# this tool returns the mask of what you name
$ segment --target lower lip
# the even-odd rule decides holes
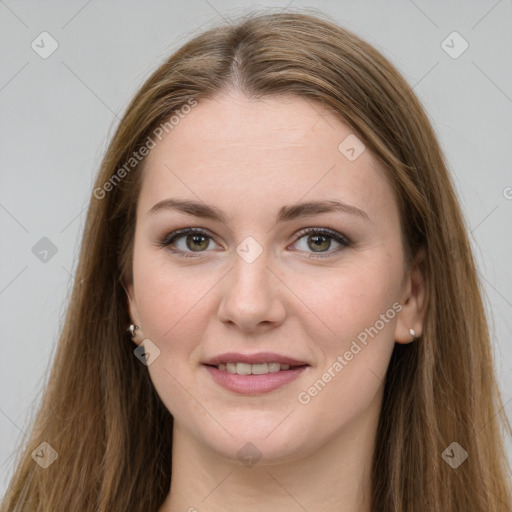
[[[278,388],[298,378],[300,374],[306,370],[308,366],[303,366],[292,369],[260,375],[241,375],[234,373],[230,373],[212,366],[204,365],[216,383],[225,388],[231,391],[246,395],[254,395],[269,392]]]

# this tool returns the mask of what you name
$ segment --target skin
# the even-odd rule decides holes
[[[410,327],[420,336],[425,306],[425,283],[418,266],[420,254],[409,266],[405,265],[398,206],[389,182],[368,150],[351,162],[338,149],[338,144],[354,131],[320,105],[292,95],[251,100],[237,92],[228,92],[200,103],[148,154],[137,209],[132,282],[127,288],[131,319],[139,328],[136,345],[149,338],[161,352],[147,368],[160,398],[174,417],[172,479],[170,493],[158,512],[193,511],[319,511],[368,512],[369,475],[383,393],[383,381],[395,343],[411,343]],[[310,366],[294,381],[265,394],[246,396],[226,390],[215,383],[202,364],[208,357],[229,352],[275,352],[307,362]],[[347,351],[360,333],[377,322],[396,302],[403,308],[333,377],[306,405],[298,401],[298,394],[307,390]],[[330,212],[273,224],[281,206],[323,199],[343,201],[364,211],[368,217],[342,212]],[[226,212],[226,223],[165,209],[148,215],[154,204],[170,197],[205,202]],[[194,256],[181,258],[159,243],[171,232],[187,227],[203,228],[212,237],[195,241],[185,235],[174,241],[174,247]],[[347,248],[327,236],[316,250],[311,238],[319,233],[296,235],[301,229],[330,228],[353,241]],[[257,241],[263,252],[249,264],[235,250],[248,235]],[[250,441],[262,458],[250,468],[236,454]]]

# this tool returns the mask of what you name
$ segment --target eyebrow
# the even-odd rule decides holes
[[[324,213],[339,212],[354,215],[362,218],[371,222],[371,220],[366,212],[352,205],[335,200],[323,200],[300,203],[290,206],[283,206],[279,211],[275,220],[275,224],[288,221],[299,218],[308,217]],[[156,203],[147,213],[148,217],[160,211],[171,210],[175,210],[193,216],[208,219],[228,224],[228,219],[224,212],[216,207],[202,202],[169,198]]]

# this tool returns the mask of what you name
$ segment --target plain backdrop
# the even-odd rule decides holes
[[[13,468],[15,443],[25,436],[42,391],[54,353],[71,286],[85,214],[95,176],[107,144],[129,100],[153,70],[189,38],[216,23],[256,9],[317,8],[371,43],[395,64],[422,101],[448,159],[471,235],[487,305],[497,369],[507,415],[512,418],[512,239],[511,235],[512,201],[511,143],[512,139],[512,4],[511,0],[437,1],[406,0],[380,1],[319,0],[308,3],[297,0],[254,3],[230,0],[155,1],[151,2],[83,0],[52,2],[1,0],[0,5],[0,160],[1,164],[0,219],[2,238],[0,277],[1,344],[0,395],[0,490],[4,493]],[[507,441],[509,460],[512,451]]]

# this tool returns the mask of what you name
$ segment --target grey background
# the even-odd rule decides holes
[[[192,0],[185,2],[85,1],[51,2],[0,0],[0,42],[2,50],[0,73],[0,222],[2,233],[0,296],[2,354],[0,373],[0,490],[4,493],[13,467],[15,443],[24,436],[40,396],[55,349],[70,290],[86,208],[99,163],[126,104],[151,71],[186,40],[225,17],[230,18],[259,7],[314,8],[324,12],[377,47],[399,68],[423,103],[444,148],[470,230],[487,301],[498,374],[508,417],[512,417],[512,271],[512,239],[510,231],[512,208],[511,144],[512,138],[512,33],[511,26],[512,4],[511,0],[451,1],[316,1],[308,4],[298,0],[255,3],[227,0]],[[60,46],[47,60],[40,57],[30,45],[42,31],[48,31]],[[470,44],[467,50],[455,60],[440,45],[455,30]],[[45,236],[58,250],[43,263],[31,250]],[[510,440],[506,448],[512,461]]]

